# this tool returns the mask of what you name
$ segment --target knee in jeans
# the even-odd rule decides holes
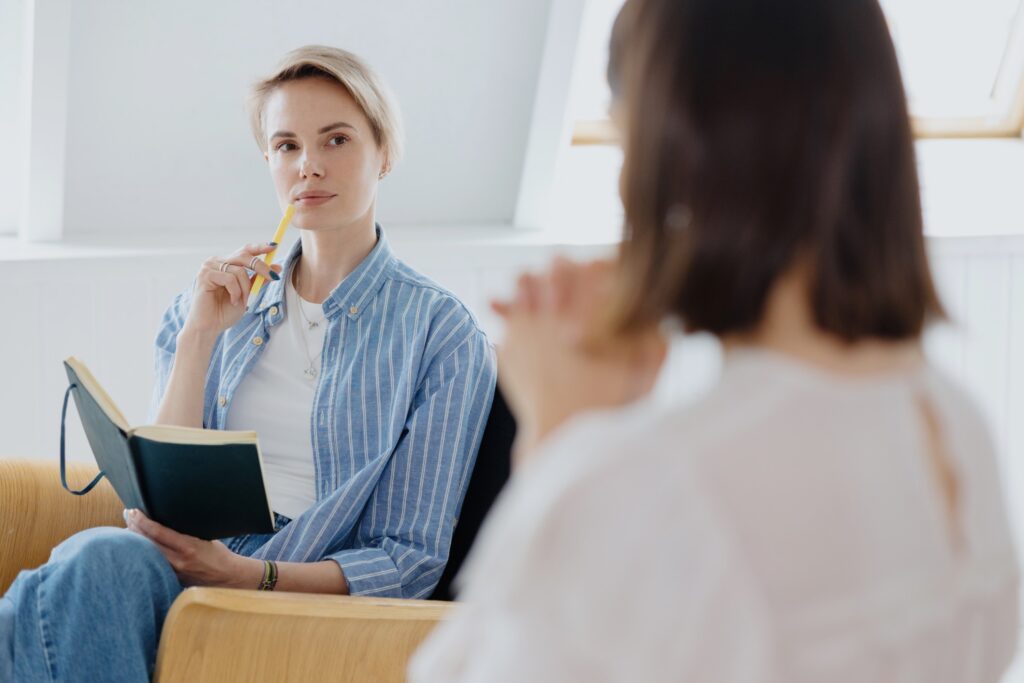
[[[118,573],[122,573],[134,566],[166,565],[166,560],[151,541],[129,530],[112,527],[98,527],[85,530],[71,537],[55,548],[50,558],[51,562],[69,560],[72,556],[79,567],[116,568]]]

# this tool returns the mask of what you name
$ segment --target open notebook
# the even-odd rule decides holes
[[[152,519],[179,532],[208,540],[246,533],[270,533],[275,526],[268,499],[256,432],[215,430],[163,425],[130,426],[124,416],[85,365],[71,356],[64,363],[74,399],[89,443],[101,472],[110,482],[126,508],[138,508]]]

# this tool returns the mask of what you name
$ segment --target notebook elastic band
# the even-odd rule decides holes
[[[65,439],[65,423],[68,404],[72,389],[77,388],[76,384],[72,383],[66,391],[63,403],[61,419],[60,438],[60,474],[62,486],[68,491],[75,495],[83,495],[87,493],[105,476],[105,472],[101,470],[93,480],[83,489],[76,491],[69,488],[67,483],[66,476]]]

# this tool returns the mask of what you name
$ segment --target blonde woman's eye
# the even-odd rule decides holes
[[[283,142],[279,144],[274,148],[278,151],[291,151],[292,149],[296,149],[296,147],[293,143],[287,142]]]
[[[348,141],[347,137],[342,135],[338,135],[331,138],[329,143],[335,146],[340,146],[344,144]]]

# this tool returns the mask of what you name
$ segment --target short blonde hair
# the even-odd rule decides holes
[[[370,124],[377,146],[384,152],[386,169],[390,170],[402,155],[403,133],[399,110],[389,90],[371,68],[359,57],[342,49],[318,45],[310,45],[295,49],[286,54],[273,75],[252,86],[249,101],[250,122],[260,150],[267,151],[266,132],[264,126],[264,110],[269,95],[283,83],[310,78],[324,78],[339,84],[347,90],[360,107]]]

